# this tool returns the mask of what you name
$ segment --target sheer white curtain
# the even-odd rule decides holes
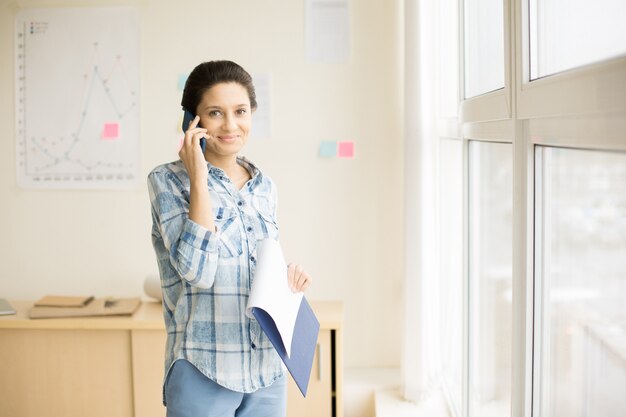
[[[437,219],[436,166],[438,160],[436,141],[437,135],[436,126],[438,105],[436,94],[438,84],[436,73],[436,20],[437,2],[432,0],[404,0],[405,28],[405,63],[404,67],[405,87],[405,251],[404,331],[402,367],[404,396],[407,400],[418,402],[426,397],[436,385],[440,366],[439,346],[438,265]]]

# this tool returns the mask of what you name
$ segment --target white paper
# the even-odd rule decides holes
[[[337,63],[348,62],[350,57],[350,12],[348,0],[306,0],[305,11],[306,45],[306,51],[308,62],[327,63]]]
[[[290,355],[291,345],[295,324],[303,295],[303,292],[293,293],[288,286],[287,266],[279,242],[271,239],[267,239],[257,243],[257,266],[248,302],[246,313],[252,319],[251,309],[255,307],[262,309],[270,315],[274,321],[279,332],[288,356]]]
[[[253,115],[252,120],[251,138],[256,139],[267,139],[271,138],[271,76],[268,74],[252,74],[255,89],[257,104],[257,108]]]
[[[141,180],[139,149],[139,85],[139,10],[134,7],[81,7],[77,8],[22,9],[17,13],[15,21],[15,96],[17,181],[24,188],[67,189],[108,189],[135,188]]]

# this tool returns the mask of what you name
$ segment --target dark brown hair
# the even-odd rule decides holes
[[[181,104],[183,108],[195,114],[197,107],[206,91],[218,83],[236,82],[246,89],[250,100],[251,109],[254,110],[257,108],[256,96],[252,78],[242,67],[232,61],[222,60],[205,62],[197,65],[187,78],[184,89]]]

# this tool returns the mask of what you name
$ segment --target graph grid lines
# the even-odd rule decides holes
[[[139,169],[139,105],[138,13],[136,9],[127,7],[95,7],[91,8],[25,9],[16,16],[16,79],[17,173],[18,183],[25,188],[78,188],[89,189],[112,188],[134,188],[137,184]]]

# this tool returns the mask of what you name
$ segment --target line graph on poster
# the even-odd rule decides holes
[[[123,7],[24,9],[16,17],[15,49],[16,127],[16,162],[18,183],[25,188],[96,189],[117,188],[132,188],[137,185],[139,173],[139,102],[138,15],[136,9]]]

